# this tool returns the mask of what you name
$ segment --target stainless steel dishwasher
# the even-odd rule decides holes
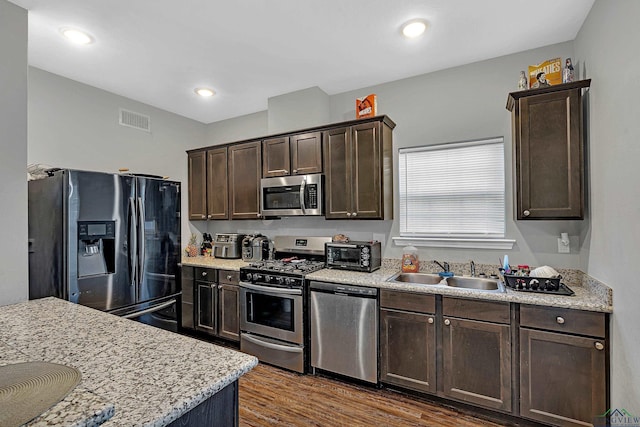
[[[311,366],[315,371],[316,368],[373,383],[378,382],[378,364],[377,360],[378,338],[378,326],[377,289],[357,286],[311,281],[310,289]]]

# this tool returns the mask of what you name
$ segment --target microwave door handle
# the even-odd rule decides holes
[[[305,199],[306,180],[306,176],[302,181],[300,187],[299,196],[300,194],[300,203],[301,209],[303,214],[306,214]]]

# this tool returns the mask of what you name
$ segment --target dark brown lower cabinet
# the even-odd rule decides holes
[[[598,415],[604,414],[607,409],[606,386],[606,354],[604,340],[546,331],[520,328],[520,378],[521,416],[527,418],[554,425],[571,426],[592,426]]]
[[[381,365],[380,381],[430,393],[436,393],[436,346],[435,315],[431,314],[416,313],[382,308],[380,312],[380,326],[381,330],[380,339]]]
[[[443,365],[442,370],[443,396],[492,409],[508,412],[512,412],[512,388],[511,331],[509,321],[509,304],[495,303],[443,298],[442,353]],[[474,319],[452,317],[451,314],[477,317]]]
[[[212,336],[226,339],[232,341],[239,342],[239,289],[238,285],[239,277],[239,272],[235,271],[221,270],[202,268],[195,268],[195,296],[196,302],[195,329]]]

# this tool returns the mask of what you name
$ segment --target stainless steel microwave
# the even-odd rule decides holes
[[[287,176],[283,177],[265,178],[261,179],[261,215],[264,217],[275,216],[293,216],[324,215],[323,202],[323,174],[311,174],[309,175]]]

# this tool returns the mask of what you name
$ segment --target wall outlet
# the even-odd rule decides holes
[[[557,239],[558,249],[558,253],[570,253],[570,244],[566,245],[563,243],[561,238],[559,238]]]

